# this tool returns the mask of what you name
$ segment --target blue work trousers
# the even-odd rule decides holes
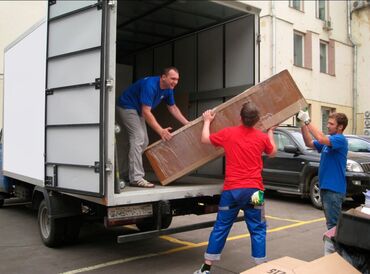
[[[264,215],[264,205],[260,206],[255,206],[251,204],[251,197],[254,192],[258,191],[258,189],[252,188],[246,188],[244,189],[239,189],[224,191],[221,195],[220,203],[216,221],[210,236],[207,250],[205,254],[205,259],[213,261],[216,260],[220,260],[222,250],[223,250],[227,237],[240,209],[244,210],[244,218],[251,237],[251,241],[252,257],[257,261],[266,259],[266,223]]]
[[[335,192],[325,189],[321,189],[320,192],[321,197],[323,206],[324,213],[325,215],[327,228],[328,230],[337,225],[338,219],[341,212],[342,206],[342,204],[345,198],[345,195],[341,193]]]

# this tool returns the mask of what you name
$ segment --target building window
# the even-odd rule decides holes
[[[297,10],[303,11],[303,1],[301,0],[290,0],[289,2],[289,6]]]
[[[329,72],[328,71],[328,43],[324,41],[320,41],[320,72],[325,73]]]
[[[322,119],[322,131],[324,134],[328,134],[327,124],[328,122],[329,116],[331,113],[335,112],[335,109],[333,108],[325,107],[321,107]]]
[[[325,21],[326,19],[326,0],[317,0],[316,3],[316,17],[320,19]]]
[[[304,66],[303,62],[304,44],[304,34],[296,32],[294,32],[294,65],[302,67]]]

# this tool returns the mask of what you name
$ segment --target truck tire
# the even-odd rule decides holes
[[[3,207],[4,203],[4,199],[2,198],[0,198],[0,208]]]
[[[66,218],[65,223],[64,238],[64,242],[67,244],[73,244],[77,242],[78,240],[79,235],[82,222],[81,217],[82,216],[72,216],[74,217],[70,217]]]
[[[155,218],[153,217],[154,218],[149,218],[141,220],[136,223],[137,228],[142,232],[154,230],[158,229],[157,228],[157,222]],[[161,225],[161,229],[165,229],[169,227],[172,221],[172,215],[162,215]]]
[[[43,242],[46,246],[51,247],[56,247],[62,244],[64,236],[65,219],[53,219],[49,218],[49,209],[45,200],[42,200],[39,206],[38,213],[38,222],[40,235]]]
[[[172,214],[171,205],[169,201],[160,201],[155,205],[154,206],[154,212],[157,212],[158,207],[160,207],[161,217],[161,225],[160,229],[165,229],[169,227],[172,221]],[[140,231],[144,232],[147,231],[156,230],[158,229],[157,220],[158,213],[154,213],[152,217],[143,219],[138,221],[136,225]]]
[[[314,207],[318,209],[322,209],[322,202],[320,193],[318,176],[316,176],[312,178],[310,184],[310,191],[309,195],[311,202]]]

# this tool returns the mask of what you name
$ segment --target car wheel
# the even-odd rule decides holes
[[[2,198],[0,198],[0,208],[3,207],[4,203],[4,199]]]
[[[353,195],[352,198],[356,203],[363,204],[365,203],[365,196],[363,195]]]
[[[312,178],[310,184],[310,198],[311,202],[315,208],[322,209],[322,203],[319,186],[318,176],[316,176]]]
[[[46,246],[51,247],[55,247],[59,246],[62,242],[64,237],[64,228],[65,226],[64,219],[53,219],[49,217],[49,209],[45,200],[44,200],[39,204],[38,217],[38,222],[40,235],[43,242]]]

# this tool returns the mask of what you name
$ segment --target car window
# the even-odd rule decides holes
[[[348,142],[348,147],[349,151],[356,152],[370,152],[370,143],[366,141],[359,139],[351,138],[347,138]]]
[[[294,143],[289,137],[282,133],[278,132],[274,132],[274,140],[276,144],[278,150],[280,151],[284,151],[284,146],[289,145],[295,145]]]
[[[308,150],[312,150],[312,148],[306,146],[301,132],[292,132],[292,135],[294,138],[299,144],[300,145]]]

